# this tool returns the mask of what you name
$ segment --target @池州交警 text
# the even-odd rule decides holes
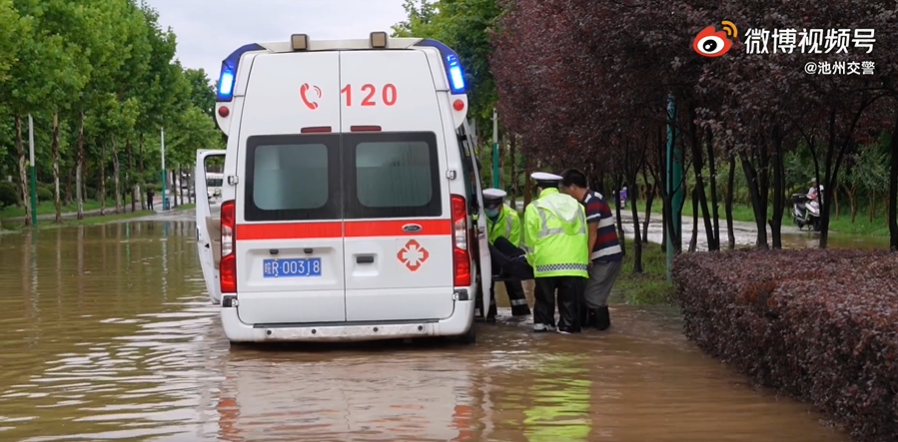
[[[832,62],[824,61],[810,61],[805,63],[804,70],[805,74],[818,75],[874,75],[875,62],[871,61],[850,62],[838,61]]]

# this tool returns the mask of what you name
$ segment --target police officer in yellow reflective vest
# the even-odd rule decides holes
[[[588,277],[588,264],[589,260],[587,226],[584,208],[576,199],[559,192],[558,186],[563,177],[553,174],[537,172],[530,175],[536,182],[539,197],[526,207],[524,217],[524,246],[528,263],[533,267],[535,280],[534,332],[555,331],[555,296],[557,291],[559,318],[557,331],[566,334],[580,332],[579,300]]]
[[[520,217],[514,209],[504,204],[504,199],[508,193],[500,189],[490,188],[482,192],[485,212],[487,219],[489,243],[493,245],[501,238],[505,238],[510,244],[517,248],[521,247],[522,237]],[[512,316],[529,316],[531,312],[520,280],[512,279],[506,279],[504,283],[512,309]],[[490,305],[487,318],[492,318],[496,316],[495,290],[491,285],[490,290]],[[493,269],[494,273],[499,269]]]

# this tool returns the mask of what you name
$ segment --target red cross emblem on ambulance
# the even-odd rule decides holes
[[[403,263],[410,271],[414,272],[418,270],[421,266],[429,257],[428,251],[421,246],[416,240],[409,240],[406,244],[397,254],[399,261]]]

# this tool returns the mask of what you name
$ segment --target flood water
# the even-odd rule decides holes
[[[478,324],[478,342],[474,347],[431,343],[337,347],[331,351],[303,348],[231,348],[221,330],[216,309],[208,301],[196,252],[194,223],[187,220],[124,223],[0,236],[0,320],[4,333],[0,335],[0,441],[108,440],[211,441],[495,441],[758,442],[846,442],[847,436],[826,426],[804,405],[749,386],[743,377],[700,352],[682,336],[675,310],[612,306],[613,328],[605,334],[531,335],[527,324],[504,318],[497,325]]]

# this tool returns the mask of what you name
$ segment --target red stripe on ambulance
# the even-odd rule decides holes
[[[341,238],[343,233],[342,222],[312,222],[310,223],[289,223],[267,224],[238,224],[236,231],[236,239],[241,241],[250,240],[302,239],[323,238]]]
[[[243,224],[237,225],[236,239],[244,241],[251,240],[304,239],[332,239],[344,237],[357,238],[361,237],[418,236],[451,235],[453,227],[450,220],[410,220],[368,221],[346,221],[344,234],[344,222],[317,222],[295,223],[261,224]]]
[[[346,221],[345,237],[373,237],[398,236],[396,237],[431,235],[450,235],[452,232],[452,224],[450,220],[419,220],[410,219],[406,220],[374,221]],[[410,231],[405,231],[406,227]]]

